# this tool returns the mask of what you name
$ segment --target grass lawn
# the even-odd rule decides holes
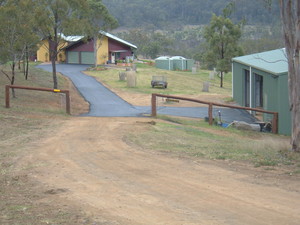
[[[137,75],[137,86],[133,88],[129,88],[126,81],[119,81],[119,72],[124,72],[125,68],[110,69],[101,71],[87,71],[86,73],[93,76],[97,78],[106,84],[110,87],[116,88],[124,91],[147,94],[151,94],[154,92],[163,94],[178,95],[191,95],[207,94],[207,92],[202,92],[203,82],[210,82],[210,86],[209,90],[211,94],[218,94],[224,96],[224,98],[228,98],[231,94],[232,83],[231,80],[231,73],[226,74],[224,80],[224,87],[220,89],[220,80],[216,75],[214,79],[209,79],[209,71],[201,70],[194,74],[190,71],[170,71],[166,70],[158,69],[152,66],[146,64],[138,63],[136,77]],[[152,76],[156,75],[162,75],[167,77],[168,85],[167,89],[152,88],[151,85]]]

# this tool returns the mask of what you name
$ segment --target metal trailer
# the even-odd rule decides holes
[[[167,88],[168,85],[167,78],[166,76],[152,76],[152,79],[151,84],[152,88],[156,87]]]

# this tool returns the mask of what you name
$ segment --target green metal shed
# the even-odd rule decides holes
[[[171,58],[166,56],[162,56],[155,59],[155,64],[157,68],[168,70],[173,70],[173,61],[170,59]]]
[[[187,59],[181,56],[175,56],[171,57],[163,56],[155,59],[155,64],[157,68],[168,70],[192,70],[192,66],[194,65],[194,60],[190,59]]]
[[[291,114],[289,109],[288,84],[288,64],[285,49],[279,49],[255,54],[238,57],[232,59],[232,94],[235,101],[242,106],[263,108],[265,110],[278,112],[278,120],[279,118],[278,129],[279,134],[291,135]],[[266,121],[270,121],[272,116],[268,114],[264,114],[263,119]]]

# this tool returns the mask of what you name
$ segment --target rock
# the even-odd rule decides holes
[[[136,72],[134,71],[128,71],[127,73],[126,71],[127,81],[127,87],[136,87],[137,83],[136,76]]]
[[[196,74],[197,72],[197,68],[196,67],[192,67],[192,74]]]
[[[209,88],[210,84],[209,82],[203,82],[203,87],[202,91],[205,92],[209,92]]]
[[[125,81],[126,79],[126,72],[119,72],[119,80],[121,81]]]

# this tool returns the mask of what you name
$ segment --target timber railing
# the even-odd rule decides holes
[[[42,91],[49,92],[60,93],[64,93],[66,97],[66,110],[67,114],[70,114],[70,97],[69,90],[52,89],[48,88],[29,87],[24,86],[6,85],[5,88],[5,104],[6,108],[9,108],[10,106],[10,95],[9,90],[10,88],[15,89],[23,89],[27,90]]]
[[[205,101],[189,98],[181,97],[177,96],[160,94],[154,94],[156,93],[152,94],[151,104],[152,110],[152,114],[151,112],[152,117],[156,117],[157,115],[157,97],[160,97],[170,99],[174,99],[188,101],[204,104],[208,105],[208,114],[209,124],[212,125],[213,123],[213,106],[217,106],[222,107],[239,109],[253,111],[264,113],[271,114],[273,115],[272,124],[272,132],[274,133],[278,133],[278,112],[276,112],[268,111],[256,108],[245,107],[230,105]]]

